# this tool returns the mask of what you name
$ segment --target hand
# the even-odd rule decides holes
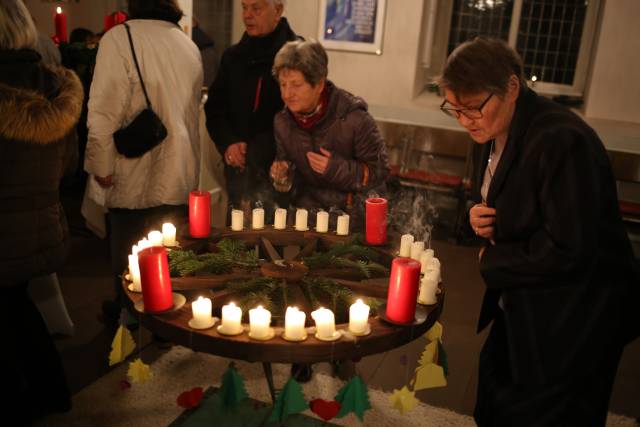
[[[473,205],[470,211],[470,224],[476,235],[488,239],[493,243],[494,235],[494,229],[496,209],[487,207],[484,203]]]
[[[94,176],[94,178],[99,185],[104,188],[108,188],[113,186],[114,185],[113,180],[113,175],[109,175],[105,177],[102,177]]]
[[[224,156],[225,163],[230,166],[239,168],[244,169],[245,165],[246,158],[247,144],[246,142],[239,142],[230,145],[226,150]]]
[[[320,148],[320,154],[313,152],[307,152],[307,158],[312,169],[319,174],[323,176],[327,169],[328,169],[329,161],[332,155],[331,153],[323,148]]]
[[[272,179],[276,182],[281,182],[287,179],[287,176],[289,167],[289,163],[286,161],[279,160],[281,161],[274,161],[270,168],[270,175]]]

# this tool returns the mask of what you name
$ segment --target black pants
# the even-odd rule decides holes
[[[156,207],[141,209],[109,209],[110,243],[112,270],[115,278],[114,282],[116,293],[116,300],[121,302],[122,294],[121,276],[128,265],[128,256],[131,252],[131,247],[146,236],[150,231],[155,230],[161,231],[163,223],[170,222],[176,225],[185,221],[188,217],[188,206],[184,205],[177,206],[164,205]]]
[[[2,400],[3,414],[11,414],[22,419],[22,425],[31,425],[31,419],[38,418],[51,412],[60,412],[69,410],[71,405],[71,397],[62,363],[58,352],[38,309],[28,295],[26,283],[21,285],[1,288],[0,309],[0,331],[3,343],[0,359],[4,373],[2,377],[4,389],[8,392]]]
[[[622,347],[612,349],[605,359],[599,364],[596,372],[585,372],[584,376],[569,378],[563,381],[544,385],[514,384],[511,379],[506,334],[503,315],[499,315],[494,321],[489,335],[480,354],[479,380],[474,417],[479,427],[520,426],[578,427],[605,426],[611,392],[618,364],[622,351]],[[593,345],[599,345],[595,336]]]

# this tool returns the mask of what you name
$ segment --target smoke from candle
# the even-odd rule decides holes
[[[399,191],[390,193],[395,195],[389,203],[389,222],[396,231],[401,234],[412,234],[416,241],[424,241],[426,247],[430,247],[431,235],[434,224],[438,217],[438,212],[429,198],[428,192],[424,191],[417,191],[410,189],[402,189]]]

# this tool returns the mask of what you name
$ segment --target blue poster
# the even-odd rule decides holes
[[[374,43],[376,28],[376,21],[378,10],[378,4],[377,0],[327,0],[326,5],[326,13],[324,33],[324,39],[329,40],[351,42]]]

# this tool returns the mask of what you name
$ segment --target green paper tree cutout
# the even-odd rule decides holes
[[[438,363],[443,369],[445,377],[448,377],[449,373],[448,364],[448,357],[443,345],[439,340],[438,342]]]
[[[309,408],[309,406],[305,399],[301,385],[292,378],[290,378],[287,382],[282,390],[278,394],[273,410],[269,419],[269,422],[277,421],[283,423],[284,421],[289,415],[301,412]]]
[[[224,408],[235,409],[242,400],[248,397],[242,377],[238,374],[233,361],[223,375],[222,380],[222,384],[219,393]]]
[[[371,409],[371,405],[369,401],[367,386],[363,381],[360,376],[354,376],[349,382],[344,385],[335,398],[336,401],[340,402],[341,406],[340,413],[336,416],[339,418],[346,416],[349,412],[354,412],[361,421],[363,421],[364,412],[369,409]]]

